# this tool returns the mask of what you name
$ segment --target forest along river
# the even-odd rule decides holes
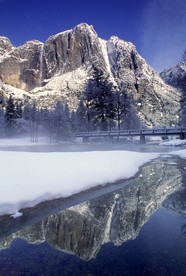
[[[186,160],[167,153],[159,158],[143,166],[136,176],[128,181],[122,181],[106,187],[92,190],[73,197],[68,200],[57,200],[26,211],[22,217],[15,219],[7,217],[0,219],[0,275],[136,275],[186,275]]]

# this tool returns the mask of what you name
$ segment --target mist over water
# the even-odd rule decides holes
[[[153,140],[146,139],[146,144],[141,144],[139,139],[124,140],[126,139],[109,141],[108,139],[93,139],[88,142],[84,143],[82,138],[75,140],[71,139],[59,142],[53,141],[43,135],[37,138],[37,141],[33,142],[31,136],[22,136],[19,138],[4,139],[0,139],[0,150],[5,151],[9,150],[13,151],[44,152],[72,152],[93,151],[97,151],[120,150],[126,150],[140,152],[168,152],[174,150],[174,148],[165,146],[159,146],[159,143],[163,140],[159,139]]]

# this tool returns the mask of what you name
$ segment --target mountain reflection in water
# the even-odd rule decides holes
[[[9,247],[14,239],[19,238],[23,239],[31,244],[38,244],[46,242],[52,247],[58,250],[63,251],[76,256],[84,260],[89,260],[95,258],[102,245],[110,242],[117,246],[122,244],[129,240],[135,239],[138,235],[142,227],[150,218],[157,209],[163,206],[181,214],[186,216],[186,193],[184,189],[183,175],[184,171],[177,166],[171,166],[162,157],[144,166],[138,176],[132,180],[130,184],[125,186],[121,189],[107,194],[64,210],[50,216],[42,221],[3,237],[0,242],[0,249],[5,249]],[[186,228],[183,224],[183,234]]]

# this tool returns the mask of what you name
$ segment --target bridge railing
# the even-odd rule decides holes
[[[174,135],[183,133],[186,134],[186,127],[179,127],[175,128],[157,128],[147,129],[131,130],[127,130],[111,131],[107,131],[83,132],[75,132],[74,135],[76,137],[112,137],[136,136],[145,135],[143,136],[154,135]]]

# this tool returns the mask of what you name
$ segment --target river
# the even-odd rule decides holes
[[[161,157],[143,166],[134,178],[109,185],[103,188],[93,189],[67,199],[61,199],[45,203],[31,209],[25,210],[24,216],[16,219],[11,219],[7,216],[0,218],[0,275],[132,275],[186,275],[186,164],[186,160],[171,155],[166,147],[166,155],[162,153]],[[158,147],[138,146],[138,151],[158,151]]]

